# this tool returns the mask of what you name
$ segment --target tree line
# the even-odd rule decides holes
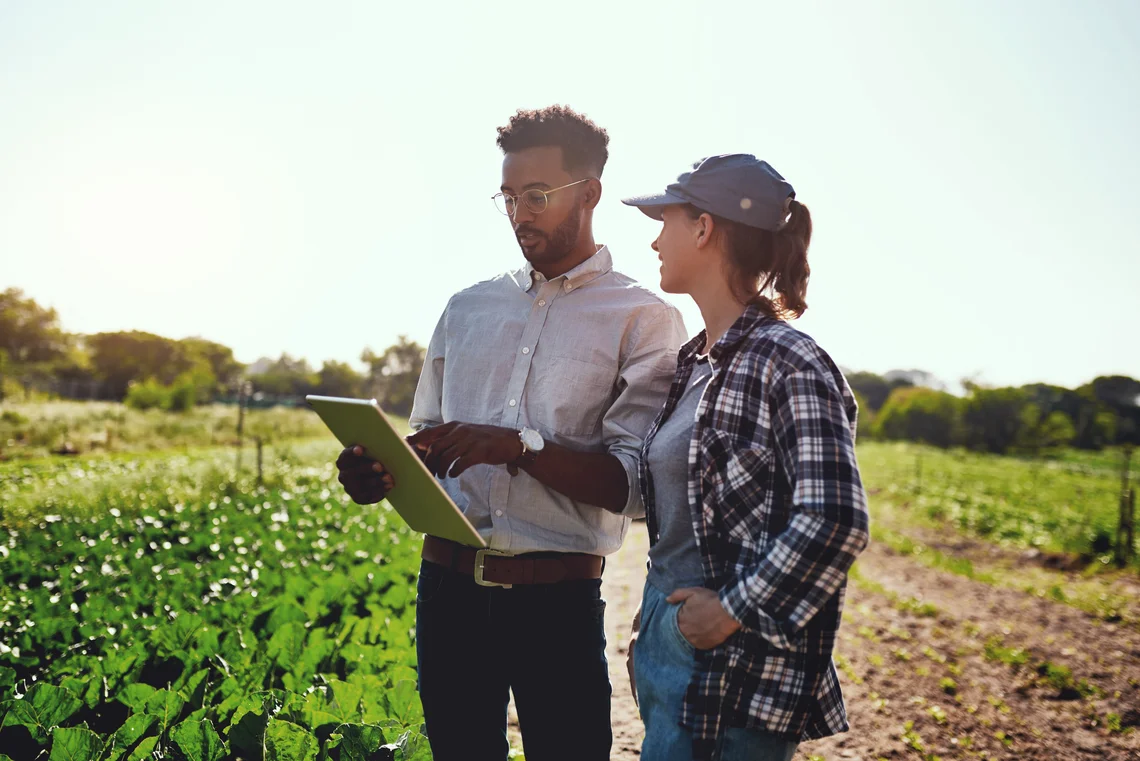
[[[1068,446],[1092,450],[1112,445],[1140,445],[1140,381],[1126,376],[1101,376],[1075,389],[1040,383],[1014,387],[985,387],[970,381],[962,381],[967,394],[959,397],[931,384],[916,383],[913,373],[897,372],[884,375],[857,371],[846,376],[860,403],[859,434],[877,439],[915,441],[943,448],[962,447],[986,453],[1039,455]]]
[[[44,393],[63,397],[122,401],[133,407],[185,410],[199,404],[248,398],[255,404],[297,404],[307,394],[375,398],[392,414],[408,416],[426,350],[403,336],[380,354],[367,347],[360,357],[366,371],[360,372],[347,363],[326,359],[319,368],[283,352],[279,358],[263,358],[247,366],[235,359],[232,348],[199,337],[174,339],[141,331],[125,331],[90,334],[69,333],[62,327],[56,310],[41,306],[16,287],[0,292],[0,399],[20,400]]]
[[[307,394],[375,398],[392,414],[409,415],[425,352],[423,347],[404,337],[381,353],[365,349],[360,356],[363,373],[347,363],[327,359],[319,368],[286,354],[245,365],[235,359],[230,347],[200,338],[173,339],[135,330],[82,335],[65,332],[54,309],[43,308],[16,288],[0,292],[0,400],[43,389],[64,396],[120,400],[138,408],[157,407],[178,410],[213,401],[233,401],[248,390],[255,404],[296,403]],[[847,372],[848,380],[860,402],[860,435],[886,440],[911,440],[941,447],[962,447],[999,454],[1037,454],[1068,446],[1091,450],[1118,444],[1140,444],[1140,381],[1124,376],[1101,376],[1075,389],[1038,383],[1018,387],[990,388],[965,381],[965,396],[950,394],[930,373],[914,370],[887,373]]]

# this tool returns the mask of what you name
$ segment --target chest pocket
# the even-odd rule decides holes
[[[701,434],[702,446],[703,490],[706,494],[706,505],[709,495],[718,528],[732,537],[733,542],[752,552],[762,552],[773,536],[781,531],[787,520],[787,510],[777,492],[778,464],[775,454],[770,448],[755,446],[723,431],[707,428]]]
[[[616,362],[607,366],[566,356],[548,355],[536,357],[525,395],[527,416],[532,422],[548,433],[580,438],[591,437],[597,433],[603,416],[613,402],[616,378]]]

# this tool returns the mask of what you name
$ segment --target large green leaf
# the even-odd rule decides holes
[[[14,685],[16,680],[16,674],[15,670],[4,666],[0,666],[0,689],[10,687]]]
[[[28,728],[38,743],[46,743],[49,730],[65,721],[82,707],[82,702],[66,689],[45,683],[36,683],[22,699],[13,701],[11,705],[11,710],[4,723],[8,725],[22,725]]]
[[[246,696],[239,704],[226,731],[232,750],[241,750],[259,757],[263,743],[266,729],[269,719],[269,712],[266,708],[262,699],[257,696]]]
[[[147,737],[139,743],[138,747],[134,751],[129,757],[128,761],[150,761],[152,754],[159,739],[158,737]]]
[[[389,712],[389,716],[399,720],[405,725],[411,725],[419,723],[423,718],[422,707],[416,687],[416,683],[412,680],[399,680],[387,694]]]
[[[209,675],[209,669],[201,669],[192,675],[185,686],[180,692],[186,698],[188,703],[191,707],[196,709],[202,707],[208,685],[207,679]]]
[[[306,632],[302,624],[295,621],[291,621],[282,625],[274,634],[268,644],[267,654],[274,659],[277,665],[285,670],[290,671],[298,660],[303,650]]]
[[[95,761],[101,756],[103,749],[103,741],[101,737],[84,726],[71,728],[56,728],[52,733],[52,743],[49,761]]]
[[[157,646],[161,655],[172,656],[188,661],[199,634],[203,627],[203,620],[195,614],[189,613],[183,613],[178,618],[159,627],[152,636],[152,640]]]
[[[156,691],[154,687],[143,683],[132,683],[123,688],[116,697],[117,700],[128,706],[136,712],[145,710],[146,702]]]
[[[392,752],[395,761],[432,761],[432,756],[428,740],[425,736],[414,730],[409,730],[400,736],[396,742],[382,747]]]
[[[276,633],[280,627],[288,623],[293,622],[304,624],[308,622],[309,618],[301,607],[294,602],[288,601],[278,606],[270,616],[266,624],[266,631],[271,634]]]
[[[331,735],[328,742],[328,750],[337,749],[339,753],[336,757],[341,761],[369,761],[373,756],[386,742],[383,728],[375,725],[361,724],[345,724],[337,728],[336,732]]]
[[[145,712],[156,717],[159,721],[161,730],[165,731],[178,720],[185,704],[184,698],[176,692],[163,689],[157,691],[147,699],[145,706]]]
[[[175,726],[171,733],[171,737],[189,761],[219,761],[225,754],[224,744],[211,723],[207,720],[200,721],[186,721]]]
[[[114,734],[111,741],[116,750],[112,758],[119,758],[123,755],[143,737],[147,734],[157,721],[156,717],[143,713],[137,713],[130,716]]]
[[[270,719],[265,734],[265,761],[315,761],[319,750],[319,742],[316,737],[303,728],[293,723],[277,719]]]

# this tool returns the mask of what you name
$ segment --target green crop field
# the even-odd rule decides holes
[[[1109,554],[1118,523],[1122,455],[1119,451],[1086,454],[1073,452],[1054,460],[1029,460],[947,451],[911,444],[889,444],[870,442],[859,445],[859,459],[866,486],[872,495],[872,503],[904,506],[909,512],[909,519],[937,526],[948,525],[961,532],[1001,544],[1057,552],[1099,555]]]
[[[213,448],[0,462],[0,660],[0,759],[217,761],[234,758],[297,761],[430,758],[415,684],[414,607],[419,540],[386,505],[357,506],[344,496],[332,465],[339,445],[329,437],[267,446],[263,482],[256,481],[252,449],[247,446],[239,474],[234,449]],[[1078,553],[1092,552],[1115,527],[1119,453],[1071,454],[1053,461],[1027,461],[871,442],[860,445],[860,460],[875,519],[890,517],[893,528],[932,527],[1008,546]]]
[[[236,479],[232,451],[186,455],[0,465],[0,482],[8,515],[0,557],[6,583],[0,592],[0,758],[31,759],[46,751],[51,759],[307,759],[429,758],[415,682],[414,601],[419,541],[385,505],[359,507],[342,495],[332,462],[338,447],[327,442],[274,453],[265,485],[256,485],[248,468]]]

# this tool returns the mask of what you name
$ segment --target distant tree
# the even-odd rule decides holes
[[[882,408],[893,390],[913,385],[909,380],[902,378],[891,380],[871,372],[854,372],[846,375],[849,385],[865,400],[870,411],[875,413]]]
[[[360,360],[369,366],[368,387],[386,412],[407,417],[411,412],[415,391],[427,351],[416,342],[408,340],[406,336],[400,336],[397,342],[378,355],[366,347]]]
[[[0,293],[0,348],[7,353],[8,362],[14,365],[50,363],[66,356],[70,346],[67,334],[62,330],[56,310],[41,307],[32,299],[25,297],[21,289],[9,288]]]
[[[87,336],[85,342],[90,354],[91,364],[95,374],[104,384],[105,393],[111,398],[120,399],[124,398],[131,383],[153,378],[159,385],[169,385],[181,374],[191,369],[193,364],[183,348],[174,340],[142,331],[126,331],[101,333]]]
[[[363,395],[366,378],[355,370],[349,364],[326,359],[318,373],[318,381],[314,393],[327,396],[359,398]]]
[[[918,369],[908,370],[890,370],[883,377],[895,387],[916,386],[942,391],[946,391],[946,384],[933,373]]]
[[[184,338],[179,342],[190,356],[197,358],[208,366],[216,381],[216,388],[215,393],[221,393],[230,388],[238,381],[244,369],[244,365],[236,360],[232,349],[221,344],[198,337]]]
[[[304,358],[295,358],[284,352],[279,358],[270,362],[264,372],[248,376],[255,390],[268,395],[282,397],[300,397],[314,392],[319,382],[318,376]],[[261,361],[255,364],[262,365]]]
[[[1125,376],[1100,376],[1077,390],[1079,392],[1092,397],[1099,404],[1101,413],[1110,412],[1114,417],[1112,442],[1120,444],[1140,445],[1140,380]]]
[[[890,440],[910,440],[945,448],[957,444],[960,425],[962,400],[946,392],[920,387],[903,387],[894,390],[875,417],[874,428],[877,437]]]
[[[967,446],[972,449],[997,454],[1006,454],[1024,445],[1041,415],[1041,411],[1034,405],[1030,396],[1025,390],[1018,388],[986,388],[971,384],[967,388],[969,393],[964,404],[962,418],[964,439]]]
[[[870,407],[863,395],[857,391],[853,391],[858,406],[857,427],[857,440],[863,440],[874,436],[874,426],[875,412]]]

